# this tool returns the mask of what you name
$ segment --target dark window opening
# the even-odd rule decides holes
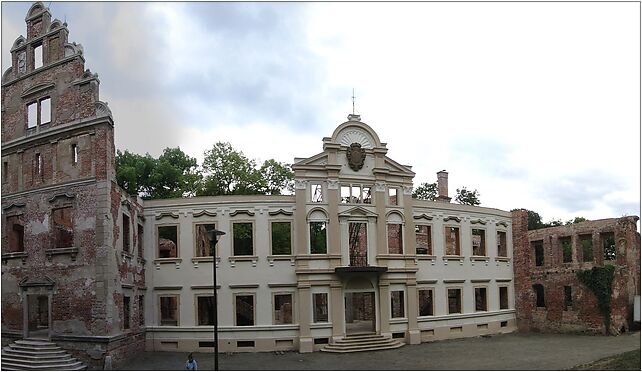
[[[572,261],[572,240],[570,237],[560,238],[560,244],[562,249],[563,261],[565,263],[573,262]]]
[[[404,291],[391,291],[391,300],[392,318],[405,318],[404,295]]]
[[[405,338],[405,332],[396,332],[392,334],[392,338]]]
[[[329,338],[314,338],[314,344],[317,345],[324,344],[328,344],[329,342]]]
[[[252,223],[233,223],[233,254],[236,256],[249,256],[253,255],[254,251],[253,246],[253,234]]]
[[[431,231],[431,227],[427,225],[415,225],[416,245],[416,254],[421,254],[432,255],[432,246]]]
[[[8,231],[8,237],[9,239],[8,244],[9,248],[8,252],[24,252],[24,225],[22,224],[19,216],[10,216],[6,218],[6,227]]]
[[[534,291],[535,291],[536,299],[536,306],[539,307],[546,307],[545,302],[544,291],[544,287],[540,284],[536,284],[532,286]]]
[[[236,313],[235,321],[236,319],[235,326],[250,326],[254,325],[254,295],[235,295],[235,315]]]
[[[604,255],[604,260],[616,260],[616,248],[614,236],[614,233],[610,232],[612,233],[607,233],[601,234],[601,237]]]
[[[474,289],[475,297],[475,311],[486,311],[488,310],[487,303],[487,292],[486,288],[480,287]]]
[[[178,226],[160,226],[157,228],[158,234],[158,258],[176,258],[178,253],[177,254],[178,246]]]
[[[291,222],[272,222],[272,229],[271,233],[272,241],[272,255],[291,255]]]
[[[178,326],[178,296],[160,296],[160,304],[161,318],[160,325],[165,326]]]
[[[140,326],[144,326],[145,325],[144,306],[144,297],[143,295],[139,295],[138,298],[138,308],[139,320],[139,324]]]
[[[196,224],[195,227],[195,238],[197,251],[196,252],[196,256],[199,257],[213,256],[215,248],[216,242],[216,238],[211,232],[215,230],[215,224]],[[210,240],[210,235],[212,235],[212,240]]]
[[[66,248],[74,246],[73,212],[73,207],[65,207],[52,210],[53,220],[53,235],[54,233],[53,242],[53,248]]]
[[[293,307],[292,294],[278,294],[274,296],[274,324],[293,324]]]
[[[507,250],[506,232],[500,231],[497,234],[498,254],[498,257],[508,257]]]
[[[130,217],[124,214],[122,216],[122,223],[123,245],[123,251],[128,252],[130,252],[131,239],[130,232]]]
[[[573,303],[572,294],[572,290],[571,286],[564,286],[564,302],[565,310],[567,311],[572,309]]]
[[[315,323],[322,322],[328,322],[328,293],[313,293],[313,308],[314,306],[313,320]]]
[[[403,241],[402,228],[402,224],[387,224],[388,238],[388,250],[390,254],[403,254]]]
[[[460,256],[460,243],[459,228],[455,227],[445,227],[446,255]]]
[[[593,261],[593,247],[592,236],[590,235],[581,235],[580,238],[580,244],[582,248],[582,261],[585,262],[589,262]]]
[[[461,313],[461,289],[454,289],[452,288],[447,290],[448,296],[448,313],[450,314],[457,313]]]
[[[198,321],[198,325],[214,325],[214,296],[197,296],[197,307],[198,315],[197,313]]]
[[[253,341],[237,341],[237,346],[238,348],[245,347],[253,347],[255,346],[255,342]]]
[[[130,297],[124,295],[123,300],[123,314],[124,320],[123,318],[124,329],[129,329],[130,327],[130,318],[131,314],[130,307]]]
[[[327,241],[326,226],[326,222],[310,222],[310,254],[327,254]]]
[[[473,256],[486,256],[485,235],[485,230],[481,229],[472,229],[472,238],[473,252]]]
[[[137,224],[137,241],[138,257],[142,258],[144,254],[143,239],[144,233],[144,229],[142,224]]]
[[[531,243],[535,253],[535,266],[543,266],[544,264],[544,251],[543,242],[541,241],[537,241]]]
[[[507,327],[508,322],[506,321],[501,321],[500,323],[500,327]]]
[[[500,309],[507,309],[509,308],[508,301],[508,287],[499,287],[499,295]]]
[[[419,303],[419,316],[430,316],[434,315],[433,298],[433,289],[421,289],[418,291]]]
[[[199,347],[215,347],[215,342],[213,341],[199,341]]]
[[[2,175],[2,182],[7,182],[8,178],[8,162],[3,162]]]

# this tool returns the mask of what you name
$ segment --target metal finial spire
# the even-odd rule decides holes
[[[354,116],[355,112],[355,98],[356,98],[354,94],[354,87],[353,89],[352,100],[352,104],[353,108],[352,113]]]

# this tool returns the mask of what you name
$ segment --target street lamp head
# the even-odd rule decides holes
[[[217,237],[220,236],[227,234],[223,231],[212,229],[207,232],[208,238],[210,241],[217,240]]]

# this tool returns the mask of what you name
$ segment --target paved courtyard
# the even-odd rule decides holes
[[[640,348],[640,331],[617,336],[559,335],[550,334],[520,333],[434,342],[417,345],[408,345],[398,349],[375,352],[368,352],[345,354],[335,354],[318,352],[305,354],[294,352],[286,352],[281,355],[274,353],[239,353],[231,355],[219,355],[219,370],[561,370],[623,352]],[[167,352],[145,352],[121,370],[184,370],[187,353]],[[213,370],[213,354],[194,353],[199,365],[199,370]]]

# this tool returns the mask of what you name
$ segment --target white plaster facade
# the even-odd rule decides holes
[[[228,196],[144,201],[144,252],[147,268],[147,288],[144,300],[148,350],[212,351],[213,325],[198,325],[197,297],[213,293],[213,257],[197,257],[196,224],[211,223],[226,233],[217,244],[218,315],[220,351],[318,350],[326,343],[345,336],[347,331],[346,310],[348,293],[374,293],[374,332],[400,338],[411,344],[435,340],[515,331],[511,212],[440,202],[417,201],[411,198],[414,173],[411,169],[386,157],[387,147],[370,127],[352,115],[329,138],[323,138],[323,152],[308,158],[295,160],[295,196]],[[349,223],[366,223],[367,263],[350,262]],[[291,255],[274,255],[272,251],[272,222],[291,222]],[[177,258],[159,258],[158,226],[178,226]],[[252,254],[233,255],[233,223],[252,223]],[[253,325],[235,326],[236,295],[253,295]],[[310,245],[310,222],[326,222],[327,252],[312,255]],[[275,324],[275,294],[292,294],[292,315],[290,324]],[[348,185],[359,185],[371,189],[371,203],[343,203],[340,188]],[[177,324],[161,325],[160,296],[178,296]],[[430,225],[432,254],[417,254],[415,225]],[[387,223],[401,226],[403,253],[389,253]],[[346,152],[352,143],[359,143],[365,154],[363,166],[355,172],[348,163]],[[327,294],[327,321],[314,321],[313,298],[318,292]],[[446,227],[459,227],[459,255],[446,255]],[[432,289],[433,315],[420,316],[418,292],[427,289]],[[472,228],[484,230],[486,251],[483,255],[473,256]],[[391,292],[403,291],[403,316],[392,318]],[[449,313],[448,289],[460,289],[461,307],[460,312]],[[475,290],[485,288],[486,310],[476,310]],[[504,233],[506,254],[498,255],[497,231]],[[313,201],[312,185],[321,185],[323,201]],[[390,203],[389,189],[397,189],[397,204]],[[500,286],[505,297],[500,307]]]

